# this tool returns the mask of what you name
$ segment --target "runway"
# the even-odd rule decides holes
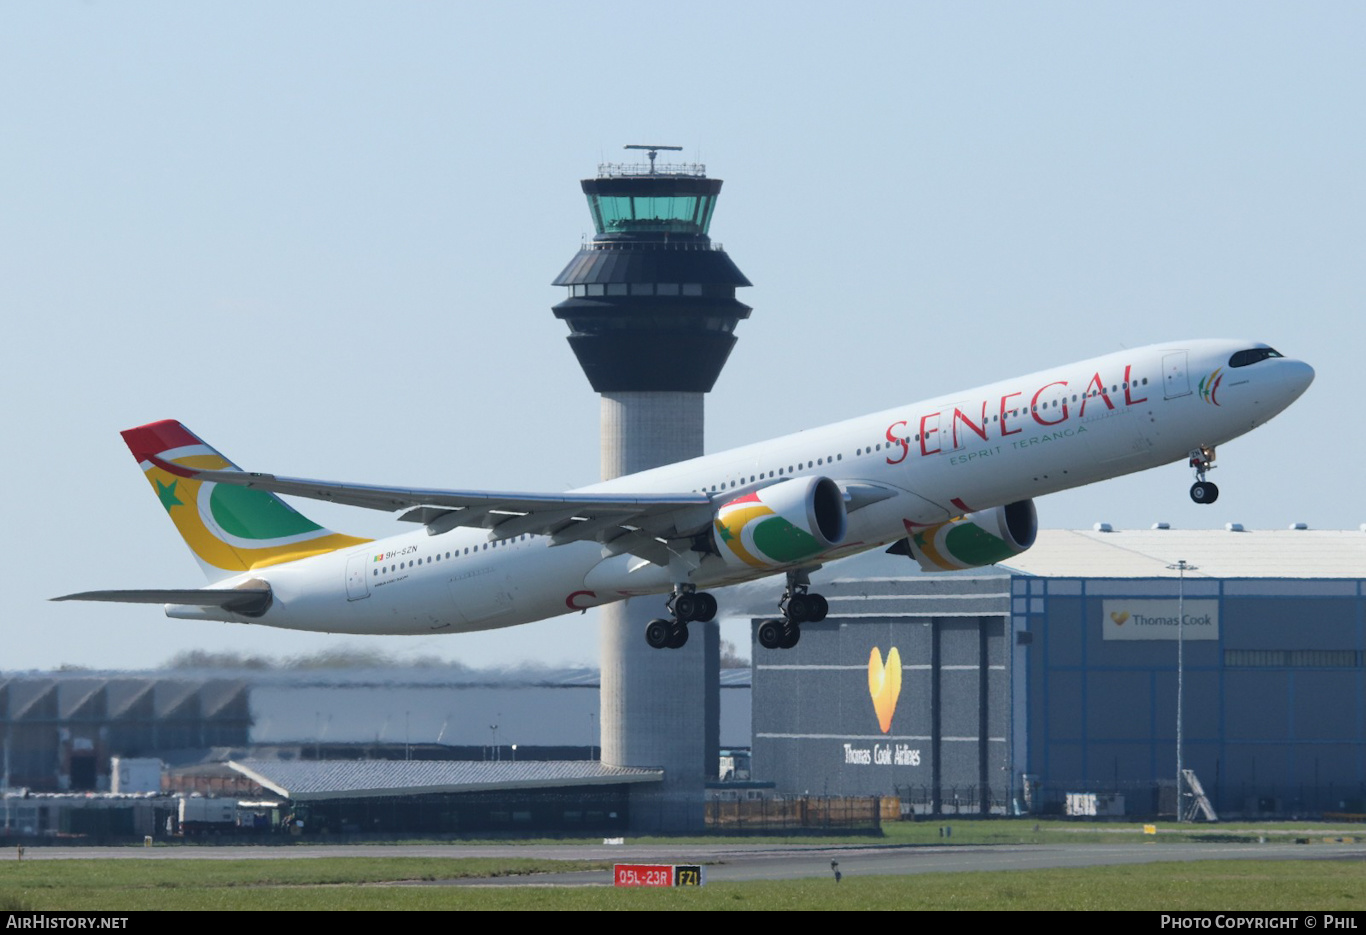
[[[916,846],[906,845],[826,845],[664,844],[618,846],[595,844],[533,845],[413,845],[96,847],[35,847],[26,849],[23,860],[169,860],[316,859],[326,857],[525,858],[633,863],[705,863],[708,882],[793,879],[829,876],[833,859],[845,877],[1039,869],[1214,860],[1366,860],[1366,844],[1222,843],[1161,843],[1151,840],[1124,844]],[[413,885],[610,885],[610,870],[440,882]]]

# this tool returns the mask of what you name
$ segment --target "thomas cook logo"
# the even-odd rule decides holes
[[[1222,366],[1203,378],[1200,382],[1198,387],[1201,398],[1206,402],[1215,405],[1220,405],[1217,399],[1217,395],[1222,379]]]
[[[1128,611],[1118,611],[1110,613],[1110,619],[1118,626],[1122,626],[1131,617]]]
[[[902,680],[901,661],[897,648],[891,647],[884,664],[879,648],[875,647],[871,651],[868,668],[869,690],[881,731],[885,734],[890,732],[892,720],[900,693]]]

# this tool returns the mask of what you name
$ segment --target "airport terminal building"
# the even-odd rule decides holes
[[[921,576],[907,560],[883,555],[830,567],[819,584],[832,606],[826,622],[804,625],[800,644],[790,651],[753,649],[753,771],[789,793],[897,795],[919,814],[1004,814],[1059,811],[1068,793],[1091,793],[1117,813],[1149,815],[1172,811],[1177,765],[1178,647],[1182,656],[1182,766],[1194,772],[1218,813],[1291,815],[1366,810],[1366,593],[1366,531],[1246,531],[1112,530],[1102,524],[1092,531],[1042,531],[1034,547],[1002,566],[954,575]],[[1183,574],[1169,567],[1184,559],[1190,567]],[[1177,640],[1180,604],[1186,619]]]

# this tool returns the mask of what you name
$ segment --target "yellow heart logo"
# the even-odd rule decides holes
[[[882,733],[889,733],[893,716],[900,692],[902,680],[901,661],[897,647],[890,648],[885,666],[879,650],[876,646],[871,651],[868,668],[869,691]]]
[[[1129,619],[1130,615],[1128,612],[1122,611],[1117,612],[1112,612],[1110,616],[1113,622],[1117,625],[1122,625]]]

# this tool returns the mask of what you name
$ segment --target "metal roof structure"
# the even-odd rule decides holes
[[[1366,578],[1366,531],[1290,529],[1286,530],[1226,529],[1216,530],[1143,529],[1139,530],[1041,530],[1034,546],[1001,566],[1019,574],[1042,577],[1129,578],[1177,577],[1177,572],[1166,567],[1184,559],[1196,568],[1185,573],[1188,577],[1215,578],[1248,578],[1349,579]]]
[[[384,666],[375,667],[301,669],[288,667],[273,669],[190,668],[135,671],[100,670],[48,671],[0,671],[0,680],[24,686],[21,703],[29,706],[58,685],[71,694],[60,701],[63,710],[78,708],[103,688],[107,693],[110,714],[123,714],[154,689],[167,693],[156,701],[155,711],[162,714],[184,700],[187,683],[197,687],[205,714],[214,713],[233,701],[244,688],[260,686],[312,687],[437,688],[523,688],[530,687],[599,689],[601,673],[595,668],[542,669],[537,667],[470,669],[453,666],[423,667]],[[749,687],[749,668],[721,669],[722,687]]]
[[[294,801],[384,797],[612,785],[662,782],[664,774],[662,769],[615,767],[592,761],[538,762],[396,761],[286,761],[248,760],[228,762],[230,767],[260,785]]]
[[[232,707],[236,702],[244,707],[248,683],[236,678],[223,678],[220,673],[184,676],[177,672],[147,673],[100,673],[81,670],[73,672],[25,673],[0,673],[0,721],[18,721],[39,716],[60,719],[98,719],[111,720],[234,717]]]
[[[80,726],[83,737],[104,723],[112,733],[102,733],[113,751],[126,753],[224,747],[282,744],[434,744],[458,747],[500,746],[598,746],[599,672],[585,668],[561,669],[519,668],[477,670],[436,666],[335,669],[183,669],[141,673],[105,672],[0,673],[0,724]],[[748,736],[750,669],[744,668],[721,671],[723,736],[726,743],[741,745]],[[170,760],[184,762],[179,752]]]

